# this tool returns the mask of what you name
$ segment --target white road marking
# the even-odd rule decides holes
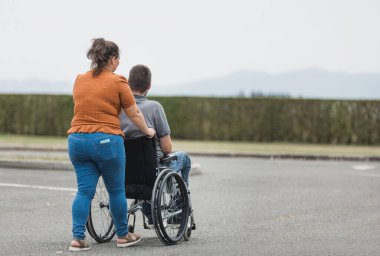
[[[64,191],[75,192],[78,190],[75,188],[55,187],[46,186],[32,185],[22,184],[4,183],[0,183],[0,187],[5,187],[22,188],[27,188],[36,189],[47,190]]]
[[[375,166],[367,165],[355,165],[357,166],[353,166],[351,167],[355,170],[370,170],[375,168]]]

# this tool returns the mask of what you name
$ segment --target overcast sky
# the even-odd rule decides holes
[[[148,65],[153,71],[153,82],[157,84],[177,84],[207,78],[222,76],[241,70],[263,71],[270,73],[278,73],[314,67],[335,71],[342,71],[351,73],[372,72],[380,73],[380,0],[243,0],[220,1],[197,0],[187,1],[169,0],[149,1],[51,0],[0,0],[0,80],[17,79],[15,80],[35,79],[72,82],[78,73],[87,71],[90,63],[86,56],[86,51],[90,47],[92,38],[103,37],[118,44],[121,49],[121,64],[116,72],[127,76],[131,66],[140,63]]]

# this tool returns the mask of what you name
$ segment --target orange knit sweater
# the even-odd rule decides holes
[[[81,133],[88,133],[101,132],[111,134],[124,135],[120,128],[119,113],[122,108],[127,108],[136,103],[126,78],[108,71],[104,70],[97,77],[92,77],[92,70],[78,76],[75,82],[73,90],[74,110],[74,116],[71,123],[71,128],[67,131],[68,134],[80,132]]]

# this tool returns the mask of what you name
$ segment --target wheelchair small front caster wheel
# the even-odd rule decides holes
[[[184,234],[184,239],[185,241],[189,241],[191,236],[192,230],[191,228],[187,228],[186,232]]]
[[[185,241],[189,241],[191,236],[192,231],[193,219],[191,215],[189,217],[188,224],[186,230],[184,234],[184,239]]]

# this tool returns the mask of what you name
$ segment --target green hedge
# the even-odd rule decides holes
[[[65,135],[70,125],[73,114],[73,105],[72,96],[40,95],[0,95],[0,133],[2,133],[36,135]]]
[[[224,140],[270,142],[294,142],[348,144],[380,144],[380,101],[311,100],[295,99],[249,98],[210,98],[188,97],[150,97],[160,102],[164,106],[172,131],[173,138],[196,140]],[[72,96],[52,95],[0,95],[0,133],[40,135],[54,135],[64,136],[69,127],[73,112]]]

